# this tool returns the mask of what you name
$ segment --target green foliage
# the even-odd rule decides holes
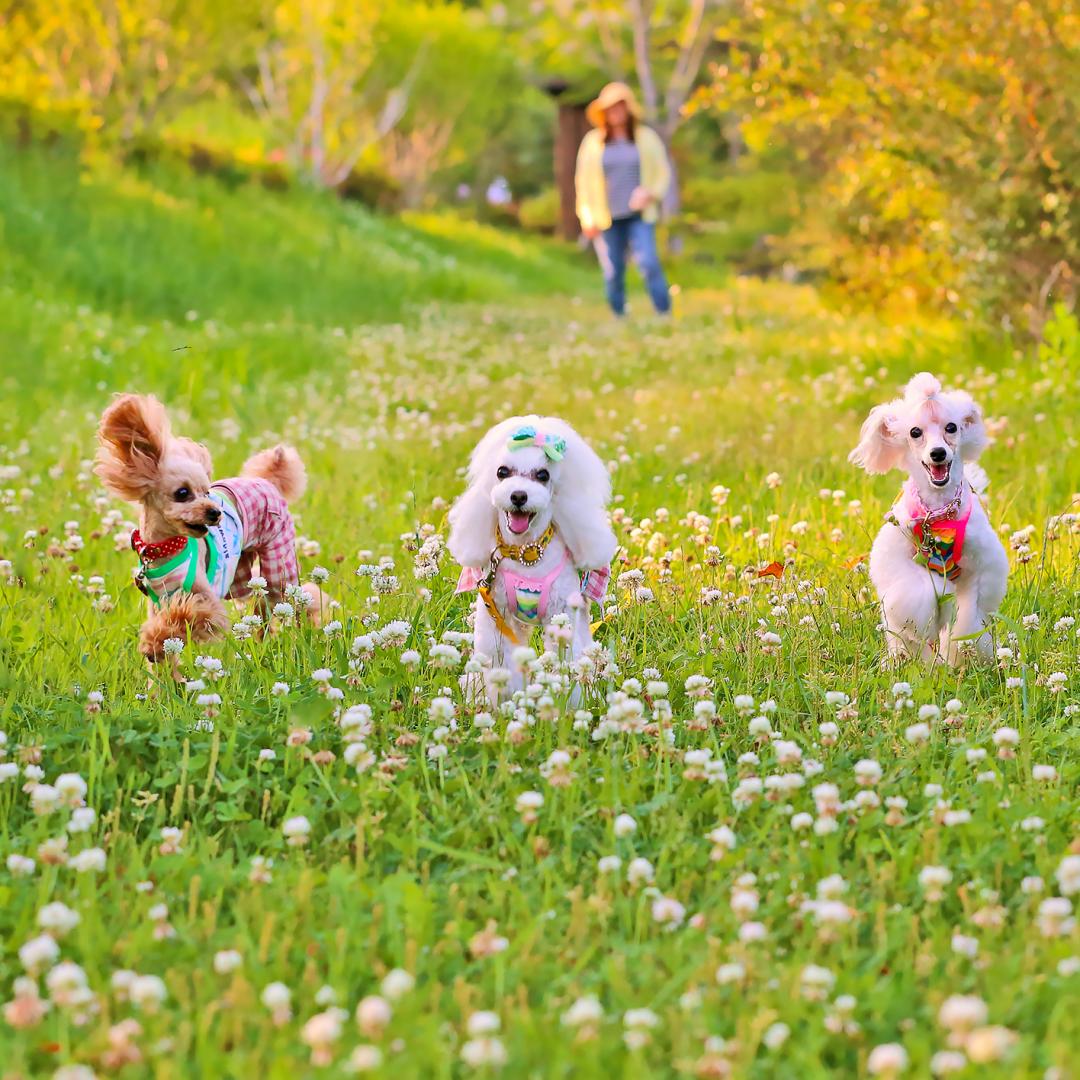
[[[117,169],[107,162],[83,169],[68,148],[18,151],[0,142],[0,281],[8,290],[6,307],[20,316],[4,345],[5,375],[27,378],[36,369],[43,403],[64,384],[66,363],[53,351],[64,348],[32,315],[34,304],[65,304],[95,312],[122,312],[134,322],[167,320],[175,327],[171,348],[185,345],[187,313],[210,314],[252,331],[242,366],[227,374],[244,382],[257,366],[257,350],[270,347],[280,368],[286,346],[267,341],[261,325],[297,322],[325,327],[394,320],[438,300],[481,300],[594,286],[595,274],[555,244],[525,244],[485,227],[436,216],[399,221],[377,217],[358,205],[313,192],[294,191],[287,197],[241,181],[235,188],[159,163],[138,171]],[[314,356],[302,348],[286,363],[290,371],[304,370],[324,357],[323,345]]]
[[[210,91],[222,66],[237,58],[232,49],[250,24],[243,5],[220,0],[24,0],[0,14],[0,97],[23,104],[38,115],[74,119],[85,131],[105,131],[109,137],[123,141],[142,136],[159,125],[174,110]]]
[[[683,208],[673,227],[686,238],[690,255],[718,264],[729,262],[742,271],[765,273],[776,269],[783,256],[777,252],[777,240],[789,231],[798,213],[799,198],[798,183],[791,172],[771,171],[748,161],[745,167],[731,168],[719,176],[693,175],[688,177],[683,187]]]
[[[321,195],[240,190],[165,170],[79,172],[57,153],[7,153],[0,163],[0,395],[0,728],[18,775],[0,779],[0,1002],[11,1003],[45,905],[62,902],[80,917],[58,948],[85,976],[88,996],[63,995],[70,967],[35,983],[58,1003],[31,1028],[0,1012],[0,1060],[11,1075],[49,1077],[73,1062],[110,1074],[124,1030],[140,1056],[121,1076],[290,1078],[342,1074],[358,1043],[381,1048],[380,1076],[462,1076],[472,1013],[494,1010],[509,1076],[636,1077],[671,1074],[822,1078],[864,1075],[872,1047],[901,1041],[918,1077],[947,1042],[939,1008],[952,993],[982,997],[991,1023],[1016,1034],[1001,1060],[968,1066],[991,1080],[1032,1080],[1069,1067],[1078,1041],[1074,936],[1046,935],[1038,905],[1065,889],[1054,877],[1075,835],[1077,712],[1075,469],[1069,453],[1080,370],[1075,319],[1063,311],[1047,326],[1047,351],[1030,357],[936,321],[839,315],[808,289],[746,282],[681,298],[677,319],[613,325],[600,303],[600,281],[536,240],[430,214],[390,223]],[[595,633],[619,666],[586,690],[584,724],[559,690],[485,726],[430,646],[467,630],[468,598],[455,594],[456,569],[444,552],[432,577],[415,549],[445,529],[470,448],[489,423],[525,409],[567,416],[611,464],[620,554],[608,609]],[[132,585],[127,533],[135,510],[106,498],[90,471],[96,416],[115,390],[153,390],[168,402],[176,430],[208,444],[219,476],[231,475],[251,451],[285,437],[301,450],[311,482],[297,509],[303,572],[329,567],[329,631],[297,626],[184,651],[180,670],[205,690],[149,681],[134,647],[144,602]],[[996,438],[986,455],[993,523],[1015,534],[1012,577],[998,632],[1014,652],[997,667],[884,669],[878,613],[861,563],[898,481],[859,474],[844,460],[867,410],[922,367],[972,391]],[[37,760],[47,783],[77,772],[98,820],[69,834],[70,809],[34,813],[27,790]],[[393,967],[414,975],[384,1029],[352,1016]],[[323,985],[346,1012],[325,1069],[312,1064],[312,1017],[329,1009]],[[313,674],[324,667],[347,706],[371,706],[360,744],[349,740]],[[793,813],[817,816],[815,785],[838,785],[837,831],[795,831]],[[641,704],[642,724],[592,737],[620,686]],[[802,749],[803,770],[780,761],[781,743],[751,731],[741,694],[751,694],[776,734]],[[926,745],[906,738],[918,708],[957,698],[963,712],[936,720]],[[166,997],[157,1008],[125,990],[123,971],[162,978]],[[596,995],[603,1017],[574,1030],[560,1019],[580,996]],[[625,1013],[646,1007],[657,1017],[642,1047],[627,1046]],[[685,679],[704,675],[716,714],[696,712]],[[291,1007],[276,1019],[261,997],[272,981],[288,987]],[[952,874],[938,901],[919,882],[927,865]],[[312,828],[306,845],[287,844],[283,824],[301,814]],[[725,763],[728,778],[708,782],[688,751]],[[836,983],[817,1001],[803,972],[824,967]],[[881,780],[862,785],[853,769],[863,758],[880,762]],[[355,572],[390,558],[397,585]],[[428,712],[445,695],[457,711],[452,729]],[[736,885],[758,899],[753,914],[732,910]],[[654,882],[627,880],[633,858],[651,863]],[[1015,755],[999,755],[995,731],[1016,729]],[[532,821],[516,805],[530,789],[544,797]],[[843,889],[831,917],[819,918],[813,901]],[[761,796],[736,802],[738,782],[761,778]],[[76,870],[90,848],[103,850],[105,870]],[[735,833],[734,851],[707,838],[721,824]],[[395,637],[366,640],[396,619],[410,624]],[[195,664],[199,652],[222,662],[220,679]],[[896,706],[895,680],[909,682],[911,705]],[[1036,781],[1033,765],[1054,765],[1058,780]],[[976,940],[978,956],[957,951],[956,934]],[[764,777],[806,777],[781,791]],[[614,827],[623,812],[638,822],[633,834]],[[558,285],[594,298],[574,305]],[[838,715],[830,690],[853,699]],[[10,855],[36,861],[25,877]]]
[[[1080,213],[1072,179],[1080,169],[1075,132],[1080,98],[1080,26],[1071,0],[1032,5],[964,0],[946,5],[900,4],[885,0],[856,4],[786,2],[759,4],[746,0],[731,28],[731,62],[718,69],[714,102],[745,115],[744,132],[751,146],[787,144],[799,152],[807,176],[821,179],[817,208],[830,224],[829,270],[851,291],[879,300],[898,295],[911,304],[934,302],[971,315],[1019,313],[1037,330],[1052,301],[1072,294],[1080,255]]]
[[[555,187],[548,187],[539,193],[521,201],[518,216],[520,224],[526,229],[546,233],[554,233],[559,219],[559,195]]]

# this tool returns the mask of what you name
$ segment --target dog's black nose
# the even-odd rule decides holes
[[[524,506],[528,500],[528,496],[526,492],[518,490],[511,493],[510,500],[514,506],[519,508]]]
[[[205,519],[207,524],[214,525],[219,522],[221,515],[220,509],[208,509],[205,514]]]
[[[937,463],[941,463],[945,461],[947,454],[946,448],[940,447],[935,447],[930,452],[930,457],[933,462]]]

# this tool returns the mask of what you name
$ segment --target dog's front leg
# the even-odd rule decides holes
[[[501,668],[505,665],[505,640],[498,631],[482,599],[478,596],[475,603],[473,645],[473,656],[483,656],[488,663],[483,673],[462,674],[460,684],[467,702],[477,705],[485,695],[492,708],[499,703],[499,688],[491,679],[491,670]]]
[[[165,643],[171,639],[198,642],[217,640],[229,630],[229,622],[224,605],[218,598],[208,593],[195,592],[173,595],[152,611],[140,631],[139,647],[141,652],[152,665],[166,659]],[[174,678],[179,678],[175,657],[170,657]]]
[[[987,622],[979,606],[977,589],[973,583],[958,589],[955,595],[955,611],[951,620],[941,630],[941,653],[952,667],[961,663],[964,648],[973,648],[982,659],[989,659],[993,653],[993,643],[991,633],[985,632]]]

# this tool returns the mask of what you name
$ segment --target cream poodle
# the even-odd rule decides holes
[[[611,493],[608,471],[598,456],[566,422],[553,417],[523,416],[505,420],[488,431],[472,453],[467,475],[468,487],[450,510],[449,551],[463,568],[458,591],[477,589],[473,651],[499,670],[507,667],[514,648],[527,643],[533,627],[549,628],[556,617],[568,640],[571,659],[577,659],[592,640],[588,599],[602,600],[617,543],[605,509]],[[496,701],[499,692],[487,668],[488,697]],[[509,691],[523,687],[521,672],[511,672]]]
[[[968,645],[984,658],[994,655],[990,621],[1005,595],[1009,567],[1006,553],[985,512],[980,495],[986,484],[986,474],[974,463],[988,442],[980,410],[968,393],[958,390],[943,392],[939,380],[925,371],[910,379],[902,398],[874,407],[862,427],[860,441],[848,458],[871,474],[898,469],[909,475],[870,552],[870,575],[882,604],[889,654],[896,660],[908,655],[929,660],[939,657],[955,665]]]

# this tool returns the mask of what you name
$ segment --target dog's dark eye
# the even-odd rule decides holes
[[[501,480],[510,476],[511,470],[506,466],[500,466],[497,470],[497,478]]]
[[[923,432],[921,428],[917,427],[912,427],[909,433],[911,438],[916,440],[922,437]]]
[[[189,488],[183,485],[174,492],[174,499],[178,502],[185,502],[190,500],[192,494]]]
[[[548,483],[550,476],[548,469],[538,469],[535,474],[535,479],[542,483]]]
[[[957,431],[957,426],[955,422],[950,422],[946,424],[944,429],[946,433],[951,434],[955,434]]]

